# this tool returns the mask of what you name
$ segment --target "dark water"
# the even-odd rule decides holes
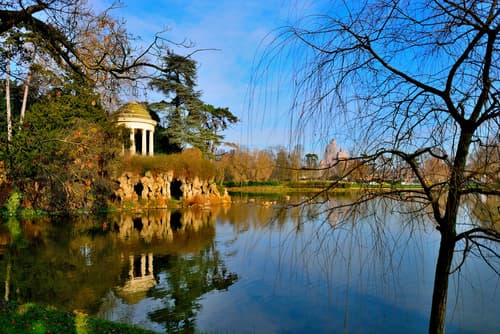
[[[82,310],[99,317],[133,324],[162,332],[192,332],[196,330],[217,333],[421,333],[427,332],[435,261],[439,239],[437,232],[431,223],[398,214],[396,206],[372,205],[359,210],[354,220],[342,221],[342,212],[327,213],[328,204],[278,212],[274,198],[259,198],[249,203],[233,203],[231,207],[206,210],[162,211],[139,214],[124,214],[98,218],[81,217],[70,221],[52,220],[10,221],[0,225],[0,297],[54,306],[69,310]],[[499,279],[495,273],[476,257],[470,257],[460,271],[452,276],[449,294],[447,333],[500,333]]]

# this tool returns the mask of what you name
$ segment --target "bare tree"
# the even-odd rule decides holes
[[[126,22],[113,16],[112,12],[123,5],[118,0],[103,12],[97,13],[86,0],[20,0],[18,1],[0,1],[0,50],[7,36],[15,34],[19,49],[23,49],[29,43],[36,51],[36,59],[46,68],[52,68],[62,73],[75,72],[94,83],[98,92],[102,95],[104,103],[113,106],[120,89],[127,83],[131,89],[137,89],[138,85],[147,85],[141,79],[150,79],[166,71],[160,59],[172,46],[191,48],[192,44],[185,41],[178,43],[168,40],[162,31],[151,37],[150,42],[140,41],[126,30]],[[23,82],[27,76],[28,70],[33,59],[16,64],[16,68],[24,68]]]
[[[125,23],[110,16],[109,12],[121,4],[116,3],[102,13],[95,13],[85,0],[44,0],[36,1],[24,0],[22,1],[7,1],[0,11],[0,35],[7,33],[15,29],[22,29],[25,33],[30,35],[33,43],[42,48],[56,63],[65,65],[74,71],[83,74],[94,75],[98,72],[105,72],[112,76],[119,78],[132,78],[133,69],[141,67],[148,67],[158,70],[162,69],[147,58],[151,51],[160,45],[161,38],[159,36],[150,44],[143,49],[136,49],[130,45],[130,38],[125,29]]]
[[[434,221],[441,236],[436,268],[429,333],[444,333],[449,274],[454,271],[453,258],[459,244],[464,246],[460,253],[465,257],[473,248],[498,271],[491,259],[498,261],[499,255],[496,249],[500,234],[494,224],[480,224],[471,220],[461,227],[457,221],[460,206],[465,197],[477,194],[500,196],[499,184],[479,183],[467,169],[472,152],[489,138],[498,138],[500,115],[499,89],[500,60],[499,53],[500,7],[498,1],[406,0],[366,0],[361,2],[331,1],[324,5],[322,14],[305,17],[294,25],[282,28],[271,34],[257,71],[258,75],[268,73],[276,62],[280,69],[291,70],[295,91],[292,103],[292,117],[299,132],[303,132],[307,123],[328,124],[329,128],[343,130],[345,137],[349,136],[358,155],[348,159],[354,162],[344,172],[346,177],[367,166],[375,166],[377,176],[383,179],[389,178],[399,171],[410,171],[420,188],[367,189],[353,205],[383,196],[414,203]],[[427,178],[425,162],[430,159],[447,169],[439,178]],[[489,157],[489,165],[498,164],[498,155]],[[288,82],[282,77],[287,73],[278,73],[281,82]]]

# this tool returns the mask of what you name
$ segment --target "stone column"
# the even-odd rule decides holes
[[[146,275],[146,256],[145,254],[141,254],[141,277],[145,277]]]
[[[149,155],[152,156],[154,155],[154,130],[150,130],[149,133]]]
[[[130,138],[131,144],[130,148],[130,152],[132,155],[136,153],[135,140],[135,129],[133,128],[131,128]]]
[[[142,147],[141,153],[142,155],[146,155],[147,151],[146,140],[146,130],[144,129],[141,130]]]
[[[129,278],[132,279],[134,278],[134,257],[135,256],[131,255],[129,257]]]
[[[148,275],[153,275],[153,255],[154,254],[150,253],[148,255]]]

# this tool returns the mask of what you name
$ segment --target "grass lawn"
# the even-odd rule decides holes
[[[48,307],[40,307],[30,303],[21,305],[15,302],[10,302],[0,301],[0,332],[12,334],[25,333],[73,333],[77,334],[106,333],[135,333],[145,334],[154,332],[134,327],[127,325],[89,317],[85,314],[77,312],[66,312]]]
[[[256,184],[249,185],[243,184],[241,187],[236,184],[225,185],[226,189],[231,193],[257,193],[261,194],[272,193],[279,194],[302,193],[313,193],[323,191],[333,184],[333,182],[327,181],[307,181],[303,182],[300,181],[296,182],[284,182],[271,185],[254,183]],[[360,184],[352,182],[341,182],[328,189],[328,192],[353,192],[362,191],[366,189],[380,189],[381,191],[392,190],[417,189],[422,188],[418,185],[404,185],[374,184]]]

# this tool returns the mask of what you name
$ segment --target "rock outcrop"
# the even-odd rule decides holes
[[[213,180],[203,180],[198,177],[188,178],[174,178],[174,172],[169,172],[154,174],[148,171],[144,176],[135,173],[127,172],[123,173],[116,181],[118,184],[118,188],[115,192],[116,199],[119,203],[130,202],[137,203],[149,207],[167,207],[168,202],[172,199],[179,200],[186,205],[207,205],[230,202],[231,200],[226,191],[221,195],[216,185]]]

